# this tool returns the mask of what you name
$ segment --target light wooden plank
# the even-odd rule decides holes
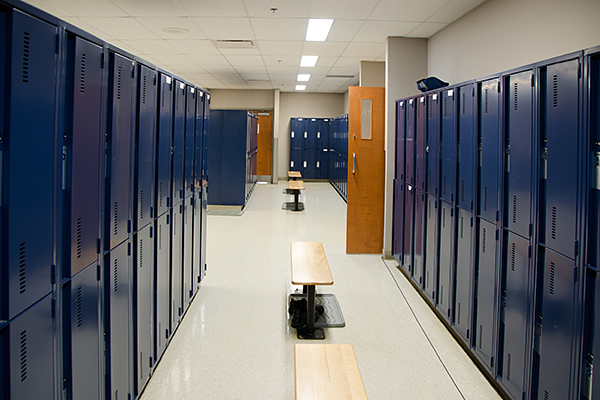
[[[288,181],[288,188],[294,190],[305,190],[304,182],[302,181]]]
[[[323,247],[321,242],[291,242],[291,252],[292,284],[299,285],[333,285],[333,281]]]
[[[293,178],[301,178],[302,176],[300,171],[288,171],[288,177]]]
[[[295,386],[296,400],[367,400],[366,394],[352,345],[346,344],[295,344]]]

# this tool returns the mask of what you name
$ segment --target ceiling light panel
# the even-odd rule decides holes
[[[297,77],[297,81],[309,81],[311,76],[311,74],[298,74]]]
[[[302,91],[306,89],[306,85],[296,85],[295,88],[295,90],[300,91]]]
[[[327,38],[330,30],[333,23],[333,19],[313,19],[309,19],[309,20],[305,38],[306,41],[325,41]]]
[[[315,66],[317,62],[319,57],[317,56],[309,55],[305,55],[301,57],[300,66],[303,67],[313,67]]]

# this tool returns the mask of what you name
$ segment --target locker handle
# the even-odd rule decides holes
[[[542,173],[543,179],[547,179],[547,166],[548,152],[547,148],[543,148],[542,151]]]
[[[511,173],[510,172],[510,145],[508,145],[506,151],[506,164],[507,172]]]
[[[352,173],[355,174],[356,166],[356,155],[357,154],[353,153],[353,164]]]

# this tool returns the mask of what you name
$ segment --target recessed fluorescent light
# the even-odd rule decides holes
[[[318,59],[318,56],[302,56],[300,66],[303,67],[313,67],[315,66]]]
[[[326,40],[332,25],[334,19],[309,19],[307,31],[305,39],[307,41],[324,41]]]
[[[295,88],[295,90],[304,90],[306,89],[306,85],[296,85]]]
[[[298,74],[297,79],[297,81],[309,81],[311,74]]]
[[[166,33],[173,34],[182,34],[189,33],[189,30],[185,28],[175,27],[166,27],[162,29],[161,30],[161,31]]]

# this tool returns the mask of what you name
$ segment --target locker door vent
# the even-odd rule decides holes
[[[118,67],[117,76],[117,100],[120,100],[121,98],[121,89],[122,71],[122,67],[120,66]]]
[[[544,400],[548,400],[549,398],[549,393],[546,389],[544,392]]]
[[[552,261],[551,263],[550,276],[550,283],[549,292],[552,296],[554,293],[555,275],[555,265]]]
[[[77,222],[77,226],[76,237],[77,241],[76,245],[77,257],[78,259],[82,257],[82,219],[78,217]]]
[[[553,75],[553,107],[558,107],[558,77],[557,75]]]
[[[141,378],[145,375],[143,375],[143,351],[140,351],[139,358],[139,379],[143,379]]]
[[[163,249],[162,248],[162,225],[159,225],[159,250]]]
[[[20,354],[21,360],[20,358],[21,364],[21,382],[25,381],[27,378],[27,339],[26,330],[25,330],[21,332],[20,337]]]
[[[465,189],[464,191],[465,182],[463,179],[461,182],[461,201],[464,201],[464,193]]]
[[[29,83],[29,75],[30,53],[30,33],[24,31],[23,52],[23,68],[22,79],[23,83]]]
[[[432,114],[433,102],[431,98],[429,100],[429,119],[432,119]]]
[[[444,97],[444,117],[447,117],[447,97]]]
[[[20,254],[19,255],[19,286],[20,294],[24,294],[26,290],[26,269],[25,246],[25,242],[22,242],[19,247]]]
[[[161,347],[162,347],[162,335],[159,334],[157,335],[159,340],[158,346]],[[162,324],[163,323],[159,322],[158,332],[162,331]]]
[[[429,288],[429,282],[430,282],[429,278],[430,274],[429,270],[427,271],[426,280],[426,287]]]
[[[486,251],[486,230],[487,229],[483,228],[483,233],[482,248],[482,252],[485,253]]]
[[[461,304],[459,301],[458,306],[457,322],[460,326],[461,314]]]
[[[113,235],[116,236],[118,235],[118,202],[114,202],[113,213]]]
[[[461,216],[460,229],[460,236],[461,240],[464,236],[463,237],[464,229],[463,231],[464,225],[464,217]]]
[[[518,111],[518,84],[516,81],[514,84],[514,111]]]
[[[165,90],[165,82],[162,83],[161,96],[161,107],[163,107],[164,109],[165,103],[165,94],[164,96]]]
[[[161,181],[159,184],[159,207],[162,207],[163,197],[163,184]]]
[[[483,339],[482,341],[483,333],[483,327],[480,323],[479,328],[479,336],[478,347],[481,351],[482,347],[482,345]]]
[[[76,316],[77,322],[77,327],[81,328],[82,324],[82,288],[80,285],[77,289],[76,303],[77,307],[77,318]]]
[[[118,289],[118,259],[115,259],[113,263],[113,292],[115,292],[116,293]]]
[[[516,252],[516,247],[515,243],[512,243],[511,246],[512,247],[511,252],[511,270],[514,271],[515,271]]]
[[[483,210],[486,211],[487,211],[487,187],[488,186],[484,187],[484,191],[483,206]]]
[[[118,400],[119,399],[118,390],[116,390],[114,394],[114,400]]]
[[[462,95],[462,115],[464,116],[466,113],[465,96],[465,92],[463,92]]]
[[[446,179],[447,177],[448,176],[444,175],[443,184],[443,194],[446,194]]]
[[[511,363],[511,353],[506,353],[508,354],[507,359],[506,377],[506,379],[510,381]]]
[[[442,222],[442,227],[445,228],[445,208],[443,209]]]
[[[145,104],[146,102],[146,90],[147,78],[145,75],[143,78],[142,96],[142,103]]]
[[[428,219],[431,219],[431,201],[429,201],[428,214]]]
[[[81,94],[85,94],[85,79],[86,61],[86,57],[85,53],[82,53],[81,57],[80,68],[80,85],[79,90]]]
[[[556,227],[557,221],[557,209],[556,207],[552,207],[552,214],[551,231],[551,235],[552,239],[556,239],[556,231],[557,225]]]
[[[143,205],[144,201],[143,190],[141,190],[140,193],[140,219],[143,219],[144,215],[144,211],[143,213],[144,207]]]
[[[517,222],[517,196],[515,195],[513,195],[513,208],[512,222],[516,224]]]
[[[484,94],[485,102],[485,114],[489,113],[488,112],[488,88],[485,88],[485,96]]]
[[[139,268],[141,269],[143,266],[143,239],[140,239],[139,248]]]

